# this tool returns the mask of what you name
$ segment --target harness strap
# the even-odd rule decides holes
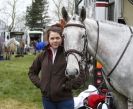
[[[110,82],[110,78],[109,77],[115,69],[119,63],[122,58],[124,54],[127,49],[127,48],[129,45],[133,36],[133,32],[131,28],[132,27],[129,27],[131,34],[131,35],[125,48],[119,59],[114,67],[108,75],[105,74],[103,70],[103,73],[102,71],[104,79],[108,85],[109,86],[111,86],[108,88],[115,90],[116,92],[116,90],[112,84]]]
[[[72,26],[83,28],[85,28],[85,26],[80,24],[66,24],[64,27],[64,28]]]
[[[100,22],[96,21],[98,27],[97,30],[97,39],[96,46],[96,50],[94,58],[96,61],[96,56],[98,51],[99,39],[99,23]]]
[[[108,78],[110,76],[117,66],[125,53],[125,52],[127,49],[130,43],[133,36],[133,32],[130,26],[129,29],[131,33],[131,35],[125,48],[118,60],[114,67],[113,68],[109,73],[107,76]]]
[[[113,90],[117,90],[113,87],[113,85],[110,83],[110,78],[109,77],[113,72],[119,63],[126,51],[132,39],[133,36],[133,32],[130,26],[129,29],[131,33],[131,35],[128,41],[126,47],[124,48],[124,50],[119,58],[117,62],[111,71],[109,72],[109,74],[107,75],[104,73],[104,71],[102,71],[103,76],[105,81],[106,81],[106,83],[108,84],[108,86],[110,86],[110,88],[112,88]],[[98,21],[96,21],[98,26],[98,32],[97,33],[96,53],[95,53],[95,56],[94,59],[96,59],[96,56],[98,51],[98,44],[99,44],[99,22]],[[103,69],[102,70],[103,70]]]
[[[111,89],[116,91],[116,90],[112,84],[110,82],[110,78],[106,76],[108,75],[105,74],[105,72],[102,68],[102,75],[104,79],[106,84],[107,84],[108,89],[110,89],[111,91]],[[104,82],[103,80],[102,85]]]
[[[70,49],[66,51],[65,50],[65,54],[66,56],[70,54],[75,53],[81,56],[82,58],[83,54],[83,53],[78,51],[74,49]]]

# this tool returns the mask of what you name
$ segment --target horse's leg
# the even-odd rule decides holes
[[[9,54],[9,61],[11,59],[12,51],[10,51]]]
[[[115,104],[116,109],[128,109],[128,98],[122,95],[116,91],[113,91],[114,102]]]
[[[5,60],[7,60],[7,52],[5,52]]]
[[[6,60],[8,60],[8,50],[6,53]]]
[[[8,51],[7,54],[6,58],[7,56],[7,60],[10,60],[10,51]]]
[[[9,51],[7,54],[7,60],[9,60]]]

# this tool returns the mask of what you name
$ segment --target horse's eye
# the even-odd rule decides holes
[[[86,36],[84,35],[81,37],[84,38]]]
[[[62,35],[62,38],[64,38],[64,35]]]

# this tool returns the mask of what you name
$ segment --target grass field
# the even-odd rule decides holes
[[[0,109],[42,109],[41,95],[40,90],[35,87],[31,82],[28,77],[28,72],[29,68],[33,61],[35,57],[34,55],[25,55],[24,57],[20,57],[18,58],[12,57],[12,59],[8,61],[0,61]],[[79,92],[80,92],[84,89],[79,89],[74,91],[74,95],[77,96]]]
[[[31,82],[28,77],[27,73],[28,73],[29,66],[30,66],[32,62],[35,57],[36,56],[30,55],[26,55],[23,57],[17,58],[11,57],[13,58],[9,61],[0,61],[0,109],[42,109],[41,99],[41,95],[40,90],[35,87]]]

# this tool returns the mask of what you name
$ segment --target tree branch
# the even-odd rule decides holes
[[[83,0],[80,0],[77,5],[78,6],[82,1]]]

